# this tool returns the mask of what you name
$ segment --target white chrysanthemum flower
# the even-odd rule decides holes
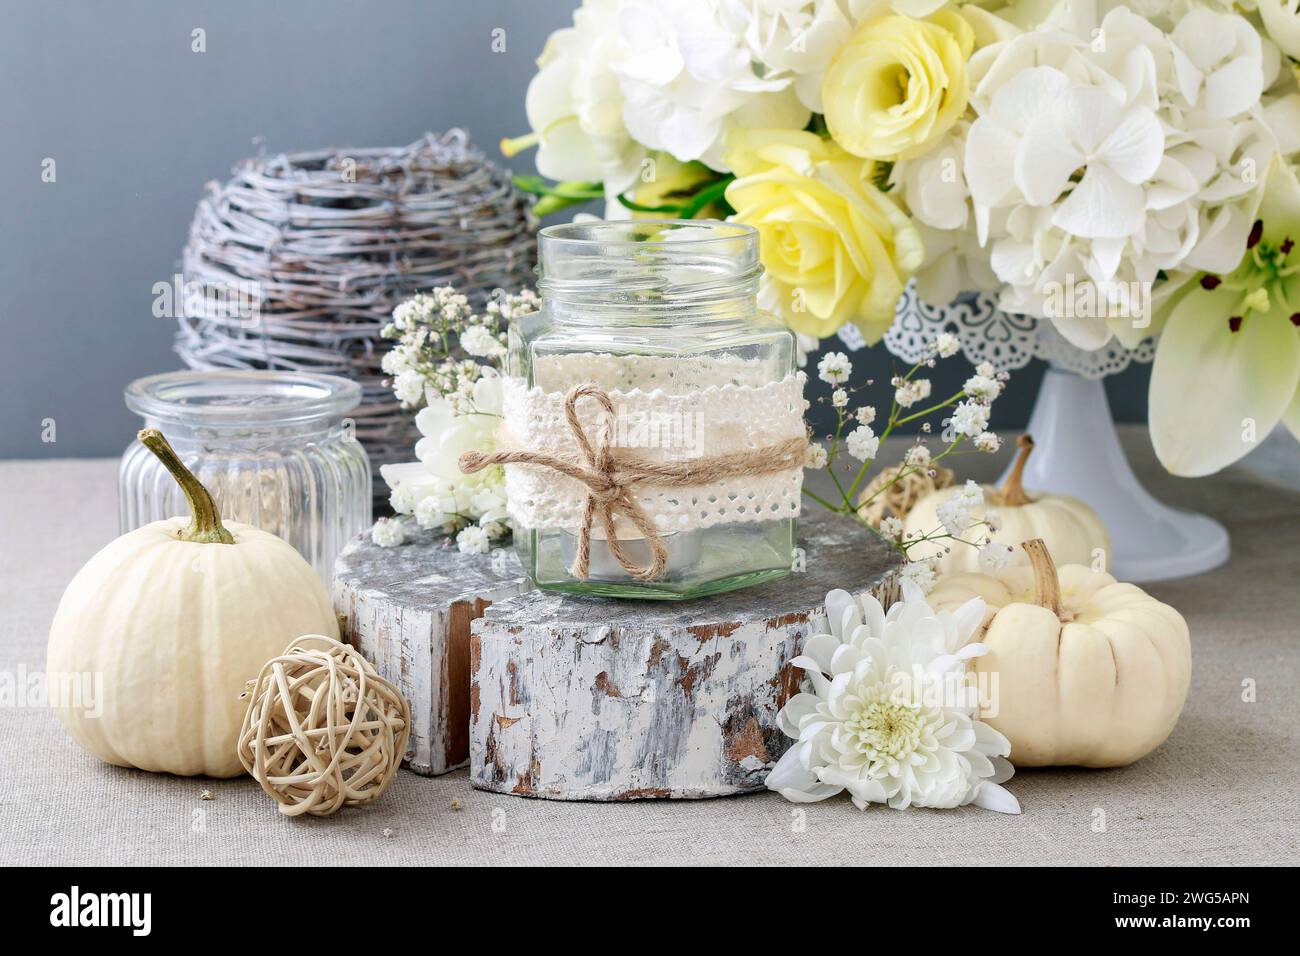
[[[817,470],[825,467],[828,462],[828,453],[826,449],[821,443],[811,442],[806,447],[804,464],[804,468]]]
[[[405,527],[401,520],[396,518],[379,518],[371,529],[371,538],[374,544],[380,547],[386,548],[398,546],[404,543],[406,539]]]
[[[909,807],[950,808],[971,804],[1000,812],[1019,813],[1018,801],[1000,785],[1013,774],[1008,739],[978,719],[978,693],[963,680],[966,662],[987,650],[970,640],[982,622],[984,601],[975,598],[954,612],[932,611],[916,587],[904,580],[904,598],[885,613],[874,597],[834,590],[826,596],[827,630],[809,637],[793,664],[804,669],[812,690],[794,695],[777,716],[780,728],[796,742],[767,777],[767,786],[793,802],[815,802],[848,791],[857,808],[880,802],[899,810]]]
[[[1001,438],[997,434],[988,431],[984,431],[977,435],[974,440],[975,447],[980,451],[988,453],[995,453],[1000,449],[1002,442]]]
[[[477,525],[468,525],[457,534],[456,540],[459,551],[470,554],[487,554],[490,549],[489,535],[485,529]]]
[[[875,457],[879,447],[879,439],[869,426],[862,425],[854,429],[847,437],[845,443],[848,453],[857,460],[865,462]]]
[[[974,438],[986,430],[989,418],[989,406],[973,401],[963,401],[954,408],[951,420],[953,428],[959,433]]]
[[[823,381],[833,385],[839,385],[847,382],[852,373],[852,363],[846,354],[841,352],[829,352],[822,356],[818,364],[818,377]]]

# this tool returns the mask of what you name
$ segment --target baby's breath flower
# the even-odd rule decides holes
[[[996,377],[993,365],[987,361],[979,364],[975,367],[976,374],[982,377],[988,378],[992,378]]]
[[[998,396],[1002,387],[1001,383],[995,378],[982,376],[977,374],[966,380],[963,389],[968,396],[981,401],[990,402]]]
[[[849,401],[849,394],[844,388],[838,388],[833,391],[831,398],[832,405],[836,408],[843,408],[847,406]]]
[[[828,454],[826,449],[821,443],[811,442],[806,446],[804,467],[810,469],[820,469],[825,467],[828,461]]]
[[[993,453],[998,451],[1001,446],[1001,438],[993,432],[985,431],[975,437],[974,442],[975,447],[980,451],[988,453]]]
[[[877,414],[874,406],[860,406],[855,413],[855,417],[858,423],[862,425],[870,425],[875,421]]]
[[[900,407],[907,408],[929,397],[931,393],[931,382],[927,379],[916,379],[911,381],[897,380],[897,385],[895,393],[895,400]]]
[[[951,422],[954,429],[960,434],[970,437],[976,437],[987,428],[989,416],[989,409],[987,405],[968,400],[957,405],[953,412]]]
[[[935,572],[929,561],[922,560],[910,562],[903,567],[900,572],[901,577],[914,583],[923,593],[927,593],[933,588],[936,578]]]
[[[846,438],[846,448],[849,454],[856,459],[864,462],[875,457],[879,447],[879,439],[869,426],[862,425],[854,429]]]
[[[897,541],[901,539],[903,533],[904,527],[902,520],[894,516],[889,516],[882,519],[879,526],[880,533],[886,538]]]
[[[423,399],[425,384],[425,379],[419,372],[413,369],[408,369],[397,376],[393,383],[394,392],[396,396],[403,405],[414,406]]]
[[[485,554],[489,552],[490,548],[489,536],[485,529],[477,525],[468,525],[457,534],[456,540],[458,549],[463,553],[474,554]]]
[[[852,365],[847,355],[841,352],[831,352],[824,355],[818,363],[818,375],[821,380],[833,385],[839,385],[847,382],[852,372]]]
[[[904,461],[906,465],[916,468],[926,468],[929,464],[931,460],[931,454],[928,448],[923,445],[918,444],[911,447],[905,456]]]
[[[371,538],[374,544],[383,548],[395,547],[404,543],[406,538],[405,527],[399,519],[393,518],[379,518],[371,530]]]
[[[1009,545],[1001,543],[990,541],[981,548],[979,555],[979,563],[984,570],[993,571],[1009,566],[1013,557],[1014,549]]]
[[[948,332],[941,332],[938,336],[935,343],[935,349],[938,356],[942,358],[950,357],[956,354],[960,347],[960,341],[956,335]]]

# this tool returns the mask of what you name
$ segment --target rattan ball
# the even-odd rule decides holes
[[[900,464],[881,470],[861,493],[858,500],[858,515],[873,527],[878,527],[885,516],[891,515],[904,520],[912,507],[923,497],[937,490],[949,487],[954,482],[954,471],[941,466],[932,466],[927,470],[919,471]],[[901,478],[897,477],[906,470]]]
[[[245,768],[279,804],[280,812],[289,816],[330,814],[345,806],[361,806],[380,797],[396,773],[405,754],[409,733],[411,710],[398,688],[378,675],[374,667],[352,647],[323,635],[305,635],[291,642],[283,654],[267,662],[256,681],[249,681],[248,704],[239,741],[239,756]]]

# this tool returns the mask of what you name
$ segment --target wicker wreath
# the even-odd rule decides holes
[[[450,283],[480,306],[494,287],[516,288],[533,281],[535,254],[531,200],[513,186],[509,172],[490,163],[470,145],[464,130],[453,130],[438,139],[431,134],[405,148],[325,150],[244,160],[227,183],[211,182],[197,209],[183,255],[185,296],[175,348],[189,368],[263,368],[317,371],[348,376],[363,386],[363,403],[353,414],[357,434],[374,462],[378,490],[378,465],[408,459],[417,436],[411,412],[402,409],[385,382],[380,360],[392,344],[379,336],[395,305],[415,292]],[[232,294],[244,308],[231,309]]]
[[[290,816],[331,814],[343,806],[360,806],[380,797],[399,768],[406,750],[410,724],[410,707],[398,689],[378,675],[373,666],[351,647],[324,635],[305,635],[291,642],[282,655],[266,662],[257,680],[249,682],[248,703],[239,742],[239,757],[245,768],[280,805],[280,812]]]

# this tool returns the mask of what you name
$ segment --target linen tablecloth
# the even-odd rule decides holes
[[[1191,629],[1194,665],[1189,699],[1178,726],[1165,746],[1129,768],[1099,771],[1060,769],[1019,771],[1008,786],[1022,804],[1022,816],[1005,816],[971,808],[952,811],[855,809],[846,797],[797,807],[770,793],[711,800],[588,804],[535,801],[472,790],[464,771],[429,779],[403,771],[378,803],[325,818],[287,819],[250,778],[224,781],[172,777],[106,766],[74,746],[50,711],[0,696],[0,863],[121,865],[544,864],[1095,864],[1300,864],[1300,493],[1238,467],[1196,482],[1169,478],[1155,463],[1143,428],[1123,429],[1125,448],[1148,489],[1172,504],[1206,512],[1231,529],[1233,554],[1228,566],[1198,577],[1148,586],[1153,594],[1183,612]],[[43,668],[48,627],[63,588],[86,560],[117,533],[115,463],[104,459],[0,462],[0,575],[4,612],[0,625],[0,679],[16,680]],[[1003,463],[980,457],[972,477],[990,479]]]

